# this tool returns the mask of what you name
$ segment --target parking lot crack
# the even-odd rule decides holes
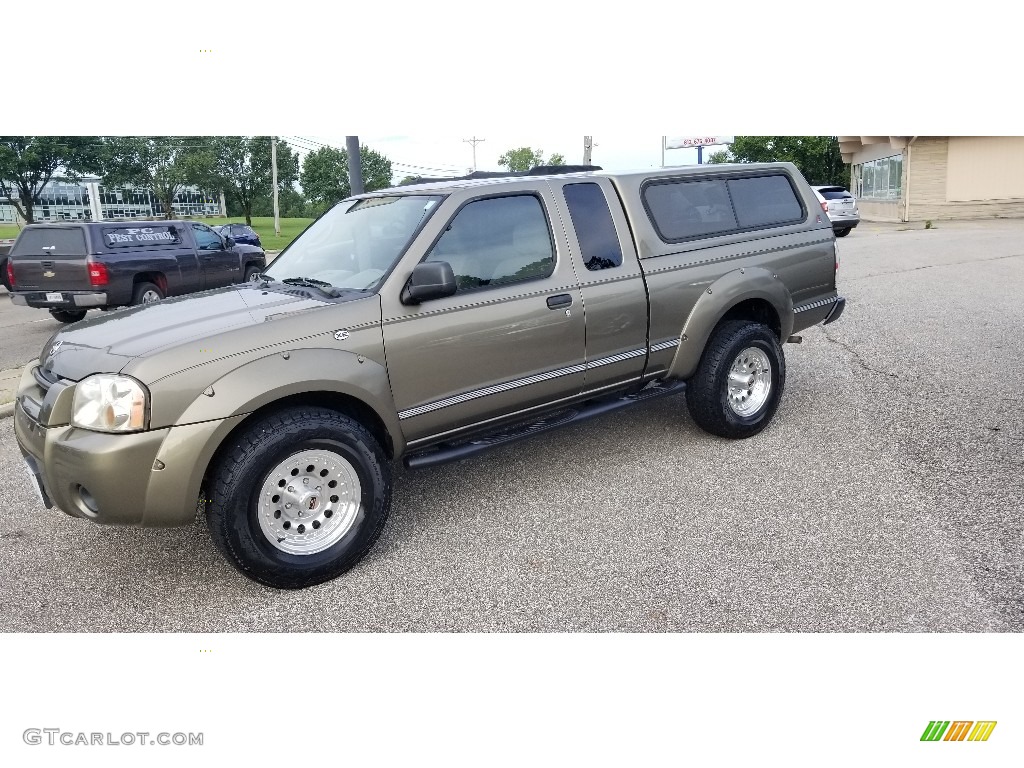
[[[822,332],[828,341],[839,346],[848,353],[849,356],[856,365],[869,372],[895,379],[900,379],[897,374],[877,369],[868,364],[856,349],[847,343],[830,335],[826,329],[822,328]]]
[[[1009,255],[997,256],[989,258],[973,259],[961,261],[938,264],[925,265],[883,272],[873,273],[866,275],[851,277],[845,277],[843,281],[852,282],[900,274],[904,274],[918,271],[962,266],[966,265],[1010,259],[1024,258],[1024,254],[1011,254]]]

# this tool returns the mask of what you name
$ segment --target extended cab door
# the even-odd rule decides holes
[[[239,254],[225,246],[225,241],[215,232],[204,224],[192,222],[191,226],[197,249],[201,269],[203,273],[203,289],[215,288],[242,281]]]
[[[628,223],[617,193],[609,179],[598,177],[568,178],[549,180],[561,216],[565,222],[570,248],[579,278],[586,318],[586,358],[585,391],[596,393],[603,389],[616,389],[640,379],[646,366],[648,354],[648,303],[647,290]]]
[[[456,295],[409,307],[400,302],[400,292],[417,260],[411,251],[382,292],[383,330],[391,388],[405,435],[410,444],[463,427],[478,424],[578,394],[583,386],[585,331],[581,297],[575,274],[549,189],[535,184],[502,184],[500,194],[465,190],[448,197],[417,242],[423,261],[445,261],[451,265],[459,286]]]

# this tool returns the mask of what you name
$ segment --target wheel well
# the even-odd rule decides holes
[[[168,292],[167,287],[167,280],[163,273],[155,272],[145,272],[134,275],[133,280],[133,286],[143,282],[149,282],[155,284],[166,297]]]
[[[746,320],[763,324],[770,328],[781,340],[781,321],[777,312],[770,302],[763,299],[747,299],[730,308],[720,320],[719,324],[731,320]]]
[[[208,464],[204,474],[203,487],[206,488],[211,473],[235,436],[255,421],[260,419],[275,411],[291,406],[303,406],[322,407],[337,411],[356,419],[373,434],[389,459],[394,459],[394,447],[393,442],[384,423],[372,408],[356,398],[336,392],[319,391],[300,393],[282,398],[257,409],[240,421],[223,439]]]

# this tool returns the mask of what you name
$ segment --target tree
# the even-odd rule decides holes
[[[338,201],[350,196],[351,190],[349,175],[347,151],[325,146],[306,155],[302,165],[301,184],[305,195],[321,212]],[[392,186],[392,163],[387,157],[363,145],[360,149],[360,158],[364,188],[368,192]]]
[[[516,149],[509,150],[499,157],[498,164],[506,167],[513,172],[524,172],[541,165],[564,165],[564,156],[557,153],[552,155],[546,163],[543,159],[543,149],[535,149],[528,147],[521,147]]]
[[[718,164],[734,162],[728,150],[720,150],[711,153],[707,160],[707,164]]]
[[[99,137],[20,136],[8,137],[0,136],[0,196],[8,198],[20,216],[29,224],[34,223],[34,207],[42,190],[59,169],[63,178],[75,181],[83,174],[100,172],[99,150],[101,143]]]
[[[849,166],[843,163],[837,137],[829,136],[737,136],[729,148],[728,159],[717,159],[721,152],[714,153],[708,162],[738,162],[742,163],[787,161],[795,164],[811,185],[836,185],[849,188]]]
[[[302,193],[293,186],[289,186],[279,191],[279,213],[282,218],[301,217],[306,216],[307,201]],[[261,196],[254,199],[252,210],[253,216],[264,217],[269,217],[273,215],[273,201],[271,196]],[[237,202],[228,202],[228,216],[240,216],[245,214]]]
[[[136,186],[151,191],[160,203],[167,219],[174,218],[173,203],[175,198],[185,187],[195,185],[210,191],[211,172],[217,161],[211,137],[110,137],[105,141],[103,153],[103,181],[106,186]]]
[[[271,137],[263,136],[250,137],[238,136],[212,138],[210,147],[213,161],[209,168],[195,167],[196,179],[202,187],[212,190],[222,190],[234,209],[244,216],[247,224],[251,225],[254,208],[264,201],[270,201],[273,193]],[[298,180],[299,172],[298,158],[286,142],[277,142],[278,187],[279,193],[284,193]]]

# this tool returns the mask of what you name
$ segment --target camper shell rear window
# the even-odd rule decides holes
[[[11,256],[32,256],[45,258],[49,256],[86,256],[86,244],[83,230],[79,227],[41,227],[37,229],[27,229],[22,232],[12,249]]]

